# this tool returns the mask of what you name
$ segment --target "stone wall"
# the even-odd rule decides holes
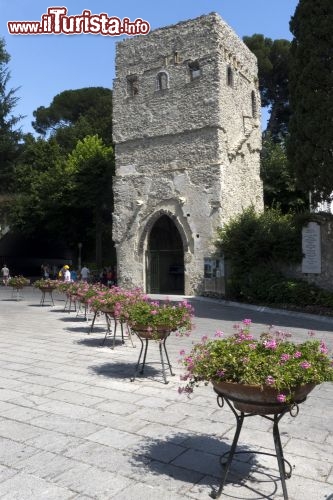
[[[135,37],[118,43],[117,48],[113,106],[113,138],[116,145],[116,173],[114,181],[114,193],[115,201],[113,234],[117,251],[119,280],[122,285],[145,287],[145,255],[150,230],[160,214],[166,213],[173,220],[182,238],[184,249],[185,277],[185,293],[200,293],[203,282],[204,258],[213,254],[216,228],[252,203],[259,211],[263,208],[262,185],[259,175],[260,163],[259,156],[261,145],[260,112],[256,59],[230,27],[215,13],[171,26],[159,29],[146,36]]]

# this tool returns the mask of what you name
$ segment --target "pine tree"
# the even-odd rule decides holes
[[[14,178],[14,166],[18,155],[19,147],[19,140],[21,136],[21,132],[14,128],[22,117],[16,117],[11,114],[16,104],[18,99],[15,95],[17,89],[13,89],[7,90],[7,86],[10,78],[10,74],[8,68],[10,57],[5,47],[5,41],[0,38],[0,193],[7,193],[12,189]]]
[[[290,112],[289,107],[289,94],[288,83],[289,59],[290,41],[283,39],[273,40],[265,37],[261,34],[253,34],[255,35],[242,37],[244,42],[257,58],[258,62],[258,66],[259,88],[261,96],[261,103],[263,107],[270,106],[270,117],[267,126],[266,132],[277,142],[284,141],[288,131],[288,124]]]
[[[290,137],[287,151],[291,166],[294,171],[299,187],[312,193],[312,202],[330,199],[333,188],[333,28],[333,0],[300,0],[290,24],[291,31],[294,37],[290,52],[290,100],[292,115],[289,124]]]

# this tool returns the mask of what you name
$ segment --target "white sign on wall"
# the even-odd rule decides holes
[[[320,224],[315,222],[311,222],[302,229],[302,251],[304,256],[302,262],[302,273],[308,273],[321,274],[321,239]]]

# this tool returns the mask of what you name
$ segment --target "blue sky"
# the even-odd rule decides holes
[[[24,132],[33,131],[31,124],[33,111],[40,106],[48,106],[55,95],[65,90],[93,86],[113,87],[115,46],[120,37],[105,37],[101,35],[82,34],[78,35],[9,35],[7,28],[7,21],[40,21],[42,15],[46,13],[49,7],[64,6],[68,9],[68,15],[80,15],[84,9],[89,9],[94,15],[104,12],[110,16],[115,16],[121,19],[127,17],[132,21],[138,18],[148,21],[153,29],[212,12],[218,12],[240,37],[260,33],[273,39],[282,38],[290,39],[289,22],[299,0],[169,0],[162,2],[147,0],[124,0],[120,1],[100,0],[67,0],[62,2],[39,0],[0,0],[0,36],[5,39],[7,50],[11,57],[9,68],[11,73],[9,88],[19,88],[16,94],[20,99],[14,113],[27,116],[20,122]]]

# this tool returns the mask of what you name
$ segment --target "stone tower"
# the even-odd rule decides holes
[[[116,65],[113,100],[113,128],[116,158],[116,172],[114,180],[114,201],[113,234],[117,252],[119,283],[123,286],[141,286],[148,292],[184,293],[189,294],[199,293],[202,288],[204,276],[204,259],[213,256],[216,250],[214,243],[217,228],[251,204],[259,211],[263,208],[262,184],[259,174],[259,156],[261,145],[260,106],[256,58],[227,24],[217,14],[214,13],[156,30],[147,35],[128,39],[117,44]]]

